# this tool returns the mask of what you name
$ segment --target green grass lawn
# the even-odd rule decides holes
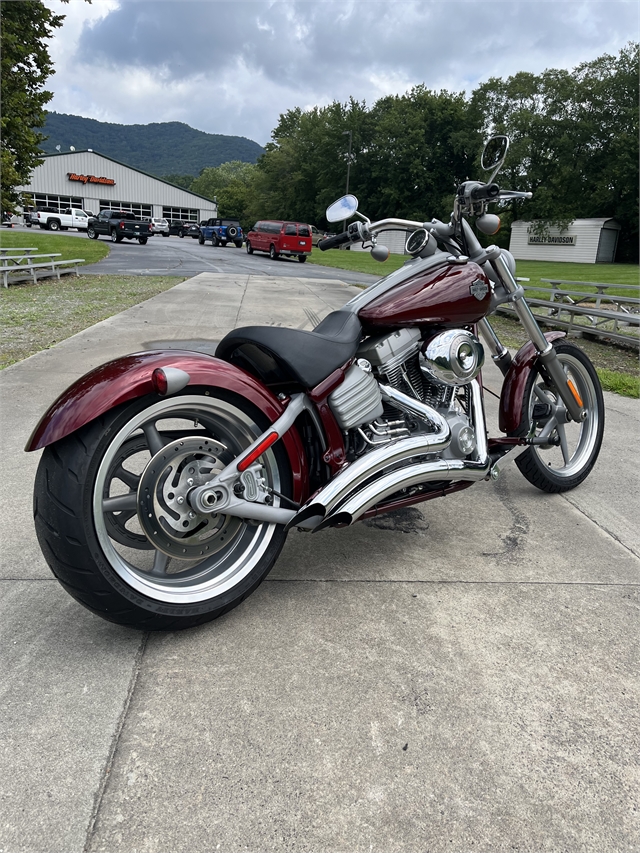
[[[83,258],[85,264],[92,264],[97,262],[108,255],[110,250],[109,243],[96,240],[84,239],[51,233],[37,228],[33,228],[28,232],[5,229],[0,230],[0,248],[11,248],[34,247],[41,253],[61,253],[59,260]]]
[[[400,267],[408,260],[409,256],[392,254],[386,262],[375,261],[368,252],[332,249],[323,252],[315,247],[307,262],[318,265],[365,273],[382,277],[387,275]]]
[[[0,369],[30,356],[91,326],[180,283],[185,277],[160,277],[87,275],[83,276],[64,275],[59,282],[56,278],[43,279],[36,284],[29,282],[12,285],[9,289],[0,288]],[[68,242],[79,242],[71,238],[66,238]]]

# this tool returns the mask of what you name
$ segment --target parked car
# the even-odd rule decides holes
[[[206,240],[211,240],[213,246],[220,246],[224,247],[230,242],[234,244],[237,248],[241,248],[243,240],[243,231],[238,219],[226,219],[212,218],[201,224],[199,241],[202,245]]]
[[[311,225],[312,244],[314,247],[318,245],[319,241],[327,237],[327,233],[318,229],[316,226]]]
[[[198,239],[200,232],[199,227],[196,222],[180,220],[169,220],[169,226],[170,234],[178,236],[181,238],[188,236]]]
[[[300,263],[305,262],[312,249],[311,225],[301,223],[269,220],[256,223],[246,236],[246,252],[251,255],[254,251],[267,252],[273,260],[277,259],[280,255],[292,257],[297,257]]]
[[[199,225],[195,222],[186,223],[188,226],[183,234],[194,239],[199,239],[201,234]]]
[[[156,234],[160,234],[164,237],[168,237],[170,234],[170,228],[169,224],[167,220],[163,218],[152,218],[149,220],[150,228],[150,232],[152,235]]]

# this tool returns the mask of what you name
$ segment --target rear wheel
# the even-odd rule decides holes
[[[306,255],[300,255],[298,256],[298,260],[300,263],[304,263],[306,260]]]
[[[276,260],[279,256],[279,254],[274,245],[275,244],[271,244],[270,247],[269,253],[270,257],[272,260]]]
[[[115,243],[118,243],[122,241],[122,238],[118,233],[116,229],[112,229],[111,232],[110,237],[111,235],[111,241]]]
[[[142,237],[138,238],[139,245],[146,245],[147,243],[147,237]]]
[[[146,630],[174,630],[210,621],[236,606],[256,588],[271,569],[285,541],[282,525],[248,522],[233,516],[194,513],[186,500],[191,487],[209,479],[248,446],[268,425],[261,414],[243,399],[220,392],[219,396],[192,393],[165,399],[146,398],[125,404],[44,450],[37,474],[34,499],[34,516],[39,543],[54,574],[72,596],[95,613],[108,620]],[[263,478],[274,493],[292,494],[289,461],[281,444],[276,444],[260,458]]]
[[[204,245],[205,241],[203,236],[201,233],[198,237],[198,241],[200,245]]]
[[[60,223],[56,220],[50,220],[48,223],[48,229],[52,231],[56,231],[60,230]]]
[[[235,244],[236,248],[241,249],[242,245],[242,241],[236,241]]]
[[[576,390],[587,412],[586,420],[581,423],[569,421],[565,407],[555,389],[547,379],[540,365],[536,364],[528,376],[524,396],[521,423],[512,435],[545,438],[545,443],[531,446],[514,461],[526,479],[539,489],[549,493],[568,491],[584,481],[594,466],[599,454],[604,430],[605,414],[603,395],[596,371],[588,357],[574,344],[563,341],[552,344],[564,371]]]

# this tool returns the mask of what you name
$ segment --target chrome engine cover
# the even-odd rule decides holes
[[[479,340],[470,332],[464,329],[452,329],[438,334],[423,345],[420,357],[420,368],[428,381],[454,387],[467,385],[478,375],[484,363],[484,349]]]

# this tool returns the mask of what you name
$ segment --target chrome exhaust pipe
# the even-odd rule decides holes
[[[396,390],[381,386],[383,396],[416,415],[430,422],[435,428],[435,432],[392,441],[368,453],[343,469],[325,486],[301,508],[287,526],[287,530],[293,527],[303,527],[313,530],[343,500],[369,478],[381,473],[384,469],[416,456],[441,452],[450,444],[451,433],[447,420],[434,409]]]
[[[441,459],[424,461],[383,474],[344,501],[341,505],[334,504],[334,509],[325,513],[324,519],[314,527],[314,532],[336,524],[349,525],[358,520],[366,511],[394,493],[406,488],[437,480],[474,481],[485,479],[490,472],[491,460],[488,454],[488,446],[481,391],[478,383],[474,381],[471,385],[472,397],[472,418],[477,440],[476,460]]]

